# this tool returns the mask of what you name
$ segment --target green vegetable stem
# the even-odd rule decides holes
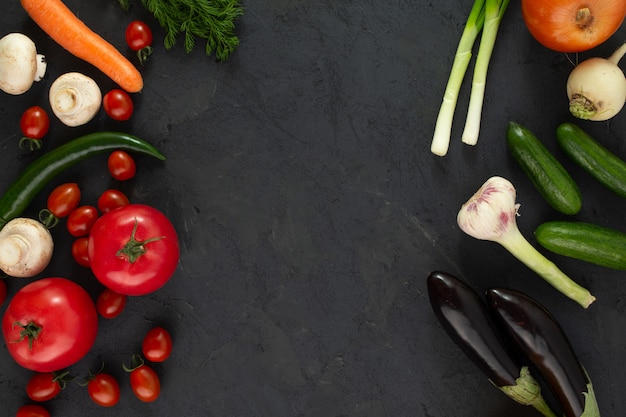
[[[125,133],[105,131],[84,135],[54,149],[41,156],[29,165],[0,198],[0,229],[9,221],[14,218],[20,216],[41,189],[58,174],[77,163],[91,156],[119,149],[137,152],[151,156],[161,160],[166,159],[153,145],[135,136]]]

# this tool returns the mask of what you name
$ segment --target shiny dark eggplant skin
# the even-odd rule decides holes
[[[488,306],[503,329],[508,334],[519,350],[544,378],[552,392],[559,401],[566,417],[580,417],[585,407],[585,398],[583,393],[588,391],[587,385],[589,381],[569,341],[558,322],[546,308],[534,299],[523,293],[508,289],[494,288],[488,290],[486,294]]]
[[[458,278],[447,273],[439,271],[434,271],[427,277],[427,285],[430,302],[433,310],[443,327],[452,339],[489,379],[493,383],[499,387],[515,385],[521,369],[503,343],[498,333],[496,324],[490,316],[486,304],[471,287]]]

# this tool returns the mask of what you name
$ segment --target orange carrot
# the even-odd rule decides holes
[[[91,64],[108,76],[122,88],[131,93],[139,92],[143,87],[143,79],[137,68],[112,45],[88,27],[60,0],[20,0],[22,6],[30,16],[40,27],[47,34],[67,51]]]

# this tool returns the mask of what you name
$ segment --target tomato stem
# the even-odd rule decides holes
[[[149,243],[163,239],[166,236],[161,236],[147,239],[142,241],[138,241],[135,237],[138,225],[138,221],[136,219],[133,228],[130,239],[121,249],[117,251],[116,256],[127,256],[129,263],[134,263],[138,258],[146,253],[145,245]]]
[[[59,221],[58,217],[55,216],[50,210],[46,209],[42,209],[39,213],[39,220],[46,228],[51,229],[57,225]]]
[[[32,350],[34,340],[36,339],[42,330],[42,327],[31,321],[28,324],[24,325],[19,322],[14,322],[14,326],[16,325],[22,327],[22,329],[20,332],[20,338],[14,341],[16,344],[24,340],[24,338],[28,338],[29,350]]]
[[[130,367],[123,363],[122,366],[125,371],[130,373],[131,372],[139,368],[145,364],[145,361],[140,355],[134,354],[131,356]]]

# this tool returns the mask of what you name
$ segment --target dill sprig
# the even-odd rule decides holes
[[[153,14],[156,20],[166,31],[164,41],[165,49],[171,49],[176,43],[181,33],[184,41],[184,50],[188,53],[192,51],[198,38],[205,40],[205,50],[207,55],[215,54],[216,58],[221,61],[226,60],[239,44],[239,40],[235,33],[235,22],[243,13],[243,9],[238,0],[140,0],[144,7]],[[129,0],[118,0],[121,6],[126,10],[130,7]]]

